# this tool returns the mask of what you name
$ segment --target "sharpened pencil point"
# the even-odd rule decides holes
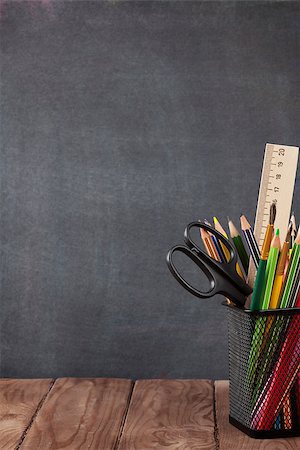
[[[275,234],[277,236],[279,236],[280,231],[279,228],[277,228]]]
[[[231,238],[233,238],[239,236],[238,230],[237,229],[234,224],[230,219],[228,222],[228,225],[230,233]]]
[[[275,220],[276,216],[276,203],[274,202],[273,201],[270,207],[270,211],[269,222],[270,225],[274,225]]]
[[[246,215],[242,215],[240,218],[241,227],[243,231],[247,230],[251,228],[251,226],[246,217],[244,216]]]
[[[289,243],[291,239],[292,226],[291,221],[288,227],[287,233],[285,238],[285,242],[288,242]]]

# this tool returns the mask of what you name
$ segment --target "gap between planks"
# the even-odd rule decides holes
[[[216,424],[213,410],[214,406],[213,391],[214,382],[210,380],[183,380],[155,379],[153,380],[138,380],[135,384],[121,436],[117,445],[117,450],[144,450],[152,448],[159,448],[199,450],[217,450],[215,435]]]
[[[127,402],[126,407],[124,411],[122,422],[120,426],[119,432],[117,437],[116,440],[113,450],[118,450],[119,445],[124,429],[126,420],[130,405],[133,393],[135,386],[136,381],[132,381],[131,388],[129,392]]]
[[[33,424],[35,419],[37,416],[43,405],[54,385],[56,381],[56,379],[52,379],[49,385],[48,391],[47,391],[38,404],[36,409],[33,414],[27,426],[24,430],[16,447],[15,446],[15,450],[19,450],[26,436]]]
[[[214,427],[214,432],[215,446],[216,446],[215,450],[220,450],[220,446],[219,431],[217,419],[217,413],[216,394],[216,381],[212,380],[213,386],[213,409]]]

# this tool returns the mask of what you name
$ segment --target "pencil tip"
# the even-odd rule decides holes
[[[277,228],[275,234],[277,236],[279,236],[280,232],[279,228]]]
[[[290,222],[288,227],[285,239],[285,242],[290,242],[291,238],[292,230],[292,223]]]
[[[276,216],[276,203],[274,202],[273,201],[270,207],[270,214],[269,221],[270,225],[274,225],[275,220]]]
[[[228,224],[230,233],[230,236],[233,238],[239,236],[238,230],[236,228],[234,224],[231,220],[228,220]]]
[[[241,227],[243,231],[244,231],[251,228],[251,226],[247,219],[245,215],[242,215],[240,218]]]

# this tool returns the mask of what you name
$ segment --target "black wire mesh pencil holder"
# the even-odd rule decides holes
[[[229,395],[230,410],[229,417],[229,422],[253,438],[271,438],[289,436],[300,436],[300,308],[250,312],[250,311],[227,305],[229,361],[229,378],[230,382]]]

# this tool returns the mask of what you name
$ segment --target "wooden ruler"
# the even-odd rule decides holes
[[[254,234],[260,249],[263,243],[266,229],[269,222],[269,214],[271,202],[275,201],[277,209],[276,218],[274,228],[279,228],[281,241],[282,243],[286,233],[290,217],[298,160],[299,148],[291,146],[272,144],[266,143],[265,152],[261,178],[256,214],[254,230]],[[248,283],[253,286],[256,270],[252,261],[249,268]]]

